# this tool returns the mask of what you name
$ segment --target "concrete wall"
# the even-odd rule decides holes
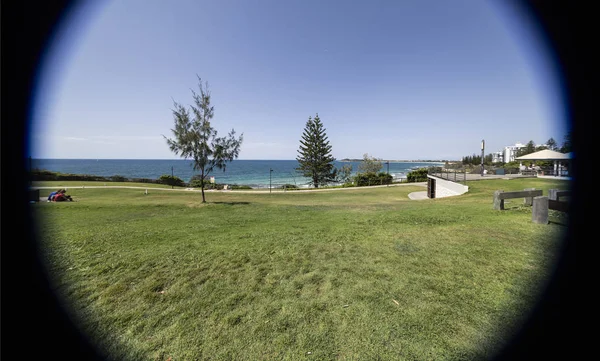
[[[468,192],[468,186],[458,183],[450,181],[440,178],[434,176],[429,175],[427,177],[436,179],[436,183],[435,196],[437,198],[442,198],[444,197],[460,195]]]

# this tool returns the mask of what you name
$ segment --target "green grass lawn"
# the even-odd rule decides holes
[[[545,226],[531,222],[531,208],[523,205],[523,200],[507,200],[505,212],[492,210],[493,191],[500,189],[507,191],[534,187],[546,191],[551,188],[568,189],[565,181],[543,179],[470,181],[470,191],[463,196],[415,201],[408,198],[408,193],[426,189],[415,185],[369,189],[361,188],[339,191],[260,194],[207,192],[207,204],[201,204],[201,193],[152,191],[147,195],[140,189],[69,189],[76,202],[35,204],[41,250],[57,292],[63,296],[82,329],[116,358],[143,360],[337,360],[451,360],[490,356],[511,338],[511,330],[520,325],[548,281],[566,226],[553,222]],[[41,190],[42,197],[51,191]]]

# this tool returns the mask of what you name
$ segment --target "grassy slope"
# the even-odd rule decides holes
[[[200,204],[201,195],[184,192],[149,192],[125,189],[73,189],[68,191],[78,202],[37,204],[43,253],[59,293],[63,295],[84,328],[113,354],[129,359],[165,360],[216,359],[303,359],[308,355],[316,359],[340,359],[445,360],[490,355],[510,337],[504,333],[527,313],[547,279],[565,227],[557,224],[542,225],[531,223],[531,209],[523,206],[521,200],[506,201],[507,211],[492,210],[492,196],[494,189],[517,190],[530,187],[565,189],[565,182],[540,179],[476,181],[469,184],[471,191],[463,196],[431,200],[409,201],[408,193],[425,189],[413,186],[307,193],[247,194],[207,193],[208,204]]]

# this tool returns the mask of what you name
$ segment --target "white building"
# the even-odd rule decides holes
[[[504,162],[507,163],[515,161],[515,159],[517,155],[517,151],[520,149],[525,147],[526,145],[519,143],[514,144],[516,145],[510,146],[506,146],[504,149]]]
[[[517,155],[517,151],[522,148],[526,147],[526,145],[519,143],[514,144],[516,145],[508,146],[504,147],[504,150],[492,153],[492,163],[496,163],[500,162],[507,163],[514,161]]]
[[[504,157],[503,156],[503,152],[499,151],[497,152],[493,152],[492,155],[492,163],[499,163],[503,162]]]

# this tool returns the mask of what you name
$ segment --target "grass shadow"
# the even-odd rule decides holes
[[[214,204],[221,204],[233,206],[234,205],[248,205],[252,203],[248,202],[244,201],[245,202],[239,201],[234,201],[232,202],[209,202],[207,203]]]

